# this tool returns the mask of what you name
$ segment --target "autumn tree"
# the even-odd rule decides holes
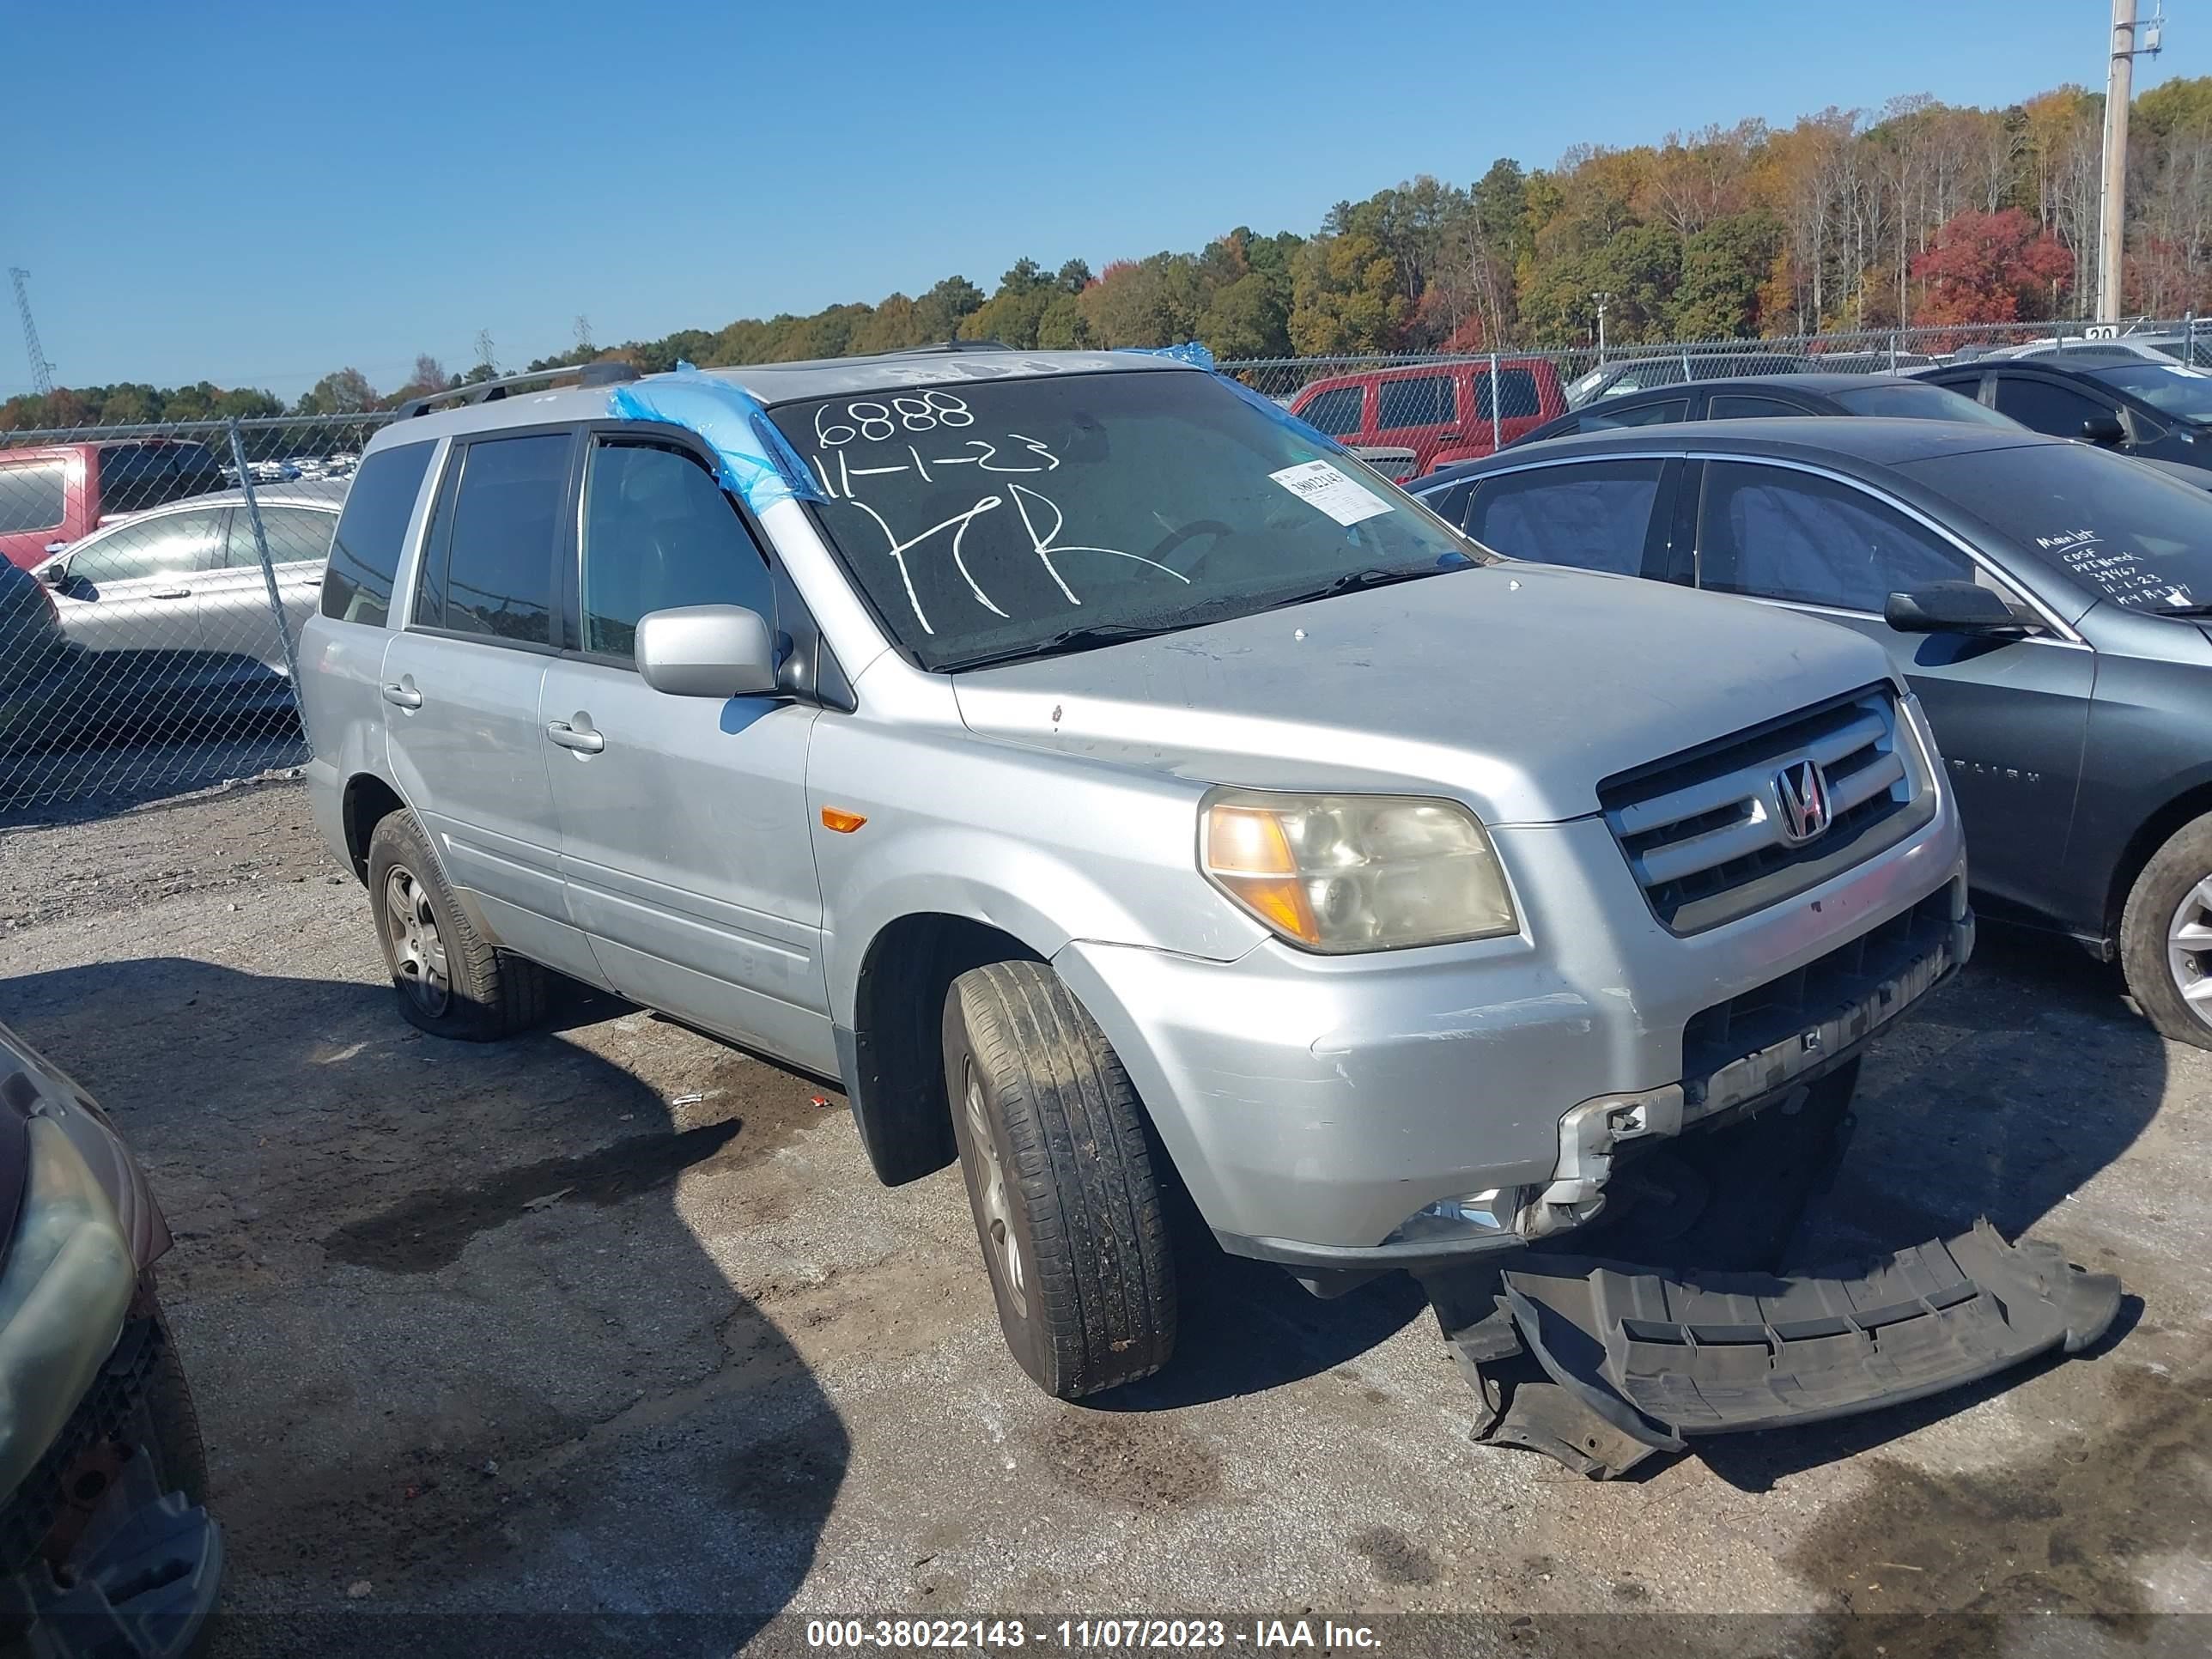
[[[2002,322],[2040,314],[2048,308],[2047,294],[2072,271],[2072,258],[2051,234],[2039,231],[2033,220],[2021,209],[2008,209],[1996,214],[1961,213],[1940,228],[1929,250],[1914,260],[1912,276],[1923,288],[1915,321],[1925,325]]]

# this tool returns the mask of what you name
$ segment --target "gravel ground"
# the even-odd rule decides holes
[[[229,1558],[219,1655],[331,1646],[491,1651],[468,1614],[540,1615],[545,1644],[705,1652],[795,1644],[809,1615],[1477,1613],[1505,1647],[1548,1629],[1603,1648],[1652,1651],[1692,1626],[1653,1613],[1771,1614],[1787,1622],[1705,1626],[1693,1645],[1937,1652],[1953,1626],[1850,1620],[1852,1614],[2071,1613],[2090,1622],[2017,1626],[2007,1651],[2202,1651],[2212,1611],[2211,1054],[2165,1045],[2130,1012],[2112,975],[2060,946],[1985,936],[1981,957],[1869,1060],[1845,1163],[1800,1231],[1800,1261],[1955,1232],[1980,1213],[2120,1274],[2133,1299],[2100,1349],[1939,1401],[1812,1431],[1712,1441],[1638,1479],[1598,1486],[1540,1459],[1468,1445],[1471,1405],[1412,1285],[1392,1280],[1326,1304],[1249,1263],[1206,1263],[1186,1293],[1184,1352],[1168,1374],[1091,1407],[1041,1398],[1003,1353],[957,1171],[888,1192],[873,1182],[834,1091],[620,1004],[577,994],[544,1034],[477,1048],[422,1037],[392,1007],[360,890],[315,840],[300,786],[276,781],[101,818],[0,829],[0,1015],[73,1073],[112,1111],[148,1166],[178,1237],[163,1284],[201,1409]],[[1390,1626],[1407,1650],[1441,1626]]]

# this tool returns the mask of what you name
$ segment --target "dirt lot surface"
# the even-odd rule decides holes
[[[812,1614],[1480,1613],[1512,1644],[1580,1614],[1589,1642],[1654,1652],[1662,1612],[1791,1615],[1715,1627],[1743,1651],[1875,1650],[1850,1613],[2092,1614],[2092,1623],[2016,1626],[2006,1651],[2199,1651],[2212,1597],[2212,1055],[2164,1044],[2130,1013],[2112,977],[2065,949],[1996,939],[1869,1061],[1845,1164],[1800,1232],[1797,1259],[1820,1260],[1958,1231],[1981,1213],[2121,1275],[2132,1299],[2106,1345],[1954,1396],[1816,1431],[1712,1441],[1637,1480],[1599,1486],[1538,1458],[1468,1445],[1472,1405],[1411,1285],[1389,1280],[1328,1304],[1246,1263],[1206,1263],[1186,1293],[1182,1356],[1169,1373],[1095,1407],[1042,1399],[1004,1354],[957,1171],[889,1192],[872,1182],[835,1092],[619,1004],[572,998],[549,1032],[481,1048],[421,1037],[398,1018],[356,885],[323,852],[299,785],[280,781],[88,821],[0,830],[0,1015],[73,1073],[111,1109],[147,1164],[178,1237],[164,1288],[198,1398],[230,1559],[218,1653],[298,1651],[352,1634],[375,1646],[490,1652],[464,1613],[546,1615],[549,1648],[719,1652]],[[1885,1626],[1887,1653],[1934,1650],[1933,1626]]]

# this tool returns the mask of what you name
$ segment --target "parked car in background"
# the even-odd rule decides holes
[[[19,567],[33,567],[115,518],[223,488],[226,478],[211,449],[198,441],[155,438],[0,449],[0,556]]]
[[[1494,395],[1490,361],[1486,358],[1363,372],[1316,380],[1298,391],[1289,405],[1291,411],[1317,430],[1357,451],[1410,449],[1414,459],[1409,471],[1401,472],[1395,459],[1388,464],[1393,477],[1418,476],[1440,466],[1484,455],[1567,409],[1555,367],[1546,359],[1499,358]]]
[[[1653,425],[1686,421],[1810,416],[1868,416],[1954,420],[2018,432],[2024,428],[1968,397],[1910,378],[1888,374],[1802,374],[1783,378],[1764,377],[1688,383],[1607,398],[1536,428],[1517,443],[1525,444],[1628,426]]]
[[[1863,375],[1894,373],[1936,364],[1941,359],[1932,355],[1907,350],[1867,350],[1860,351],[1814,351],[1807,355],[1808,373]]]
[[[2112,343],[2101,342],[2034,358],[1989,359],[1923,372],[1915,377],[1972,398],[2038,432],[2080,441],[2139,459],[2212,469],[2212,374],[2172,362],[2155,362],[2111,349]]]
[[[283,635],[272,625],[268,583],[242,492],[227,489],[137,516],[100,531],[37,568],[38,579],[52,592],[62,629],[70,640],[92,651],[191,653],[245,659],[276,674],[288,672]],[[256,488],[255,496],[288,634],[294,639],[315,605],[329,544],[347,489],[343,483],[313,482]]]
[[[83,1091],[9,1029],[0,1025],[0,1649],[10,1653],[162,1659],[191,1652],[218,1595],[223,1555],[221,1529],[205,1510],[207,1468],[192,1398],[159,1297],[154,1267],[172,1240],[144,1175],[106,1117]]]
[[[2067,338],[2039,341],[1996,351],[1990,355],[2009,361],[2054,358],[2071,362],[2086,351],[2093,361],[2101,353],[2106,362],[2118,357],[2159,362],[2178,362],[2199,368],[2212,367],[2212,326],[2195,334],[2146,331],[2093,340]]]
[[[1569,408],[1580,408],[1598,400],[1660,386],[1678,386],[1699,380],[1795,374],[1812,369],[1812,361],[1796,355],[1765,352],[1678,351],[1621,358],[1592,369],[1572,382],[1565,392]]]
[[[1423,482],[1416,492],[1480,543],[1506,555],[1735,594],[1839,623],[1885,646],[1929,711],[1967,829],[1978,905],[1987,913],[2065,933],[2123,965],[2134,998],[2165,1036],[2212,1048],[2212,750],[2203,711],[2212,696],[2212,496],[2091,446],[1954,423],[1864,419],[1820,422],[1815,436],[1801,422],[1773,419],[1627,429],[1530,447]]]

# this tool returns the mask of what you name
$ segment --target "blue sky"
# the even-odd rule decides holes
[[[2067,80],[2101,82],[2109,12],[2103,0],[1863,0],[1844,7],[1589,0],[1546,8],[1476,3],[1213,5],[1163,0],[1081,5],[753,4],[28,4],[5,25],[10,59],[72,70],[10,78],[10,155],[0,172],[0,266],[27,266],[46,353],[64,383],[212,380],[295,394],[329,369],[351,363],[382,388],[398,384],[419,349],[464,368],[483,327],[507,366],[568,346],[580,312],[601,343],[921,288],[955,270],[989,289],[1015,258],[1108,259],[1197,245],[1235,224],[1310,231],[1329,205],[1424,172],[1465,183],[1501,153],[1545,166],[1577,142],[1626,144],[1754,113],[1773,121],[1925,91],[1953,103],[2005,104]],[[2165,55],[2138,64],[2138,86],[2212,70],[2212,7],[2175,0]],[[29,371],[10,318],[0,313],[0,397],[28,389]]]

